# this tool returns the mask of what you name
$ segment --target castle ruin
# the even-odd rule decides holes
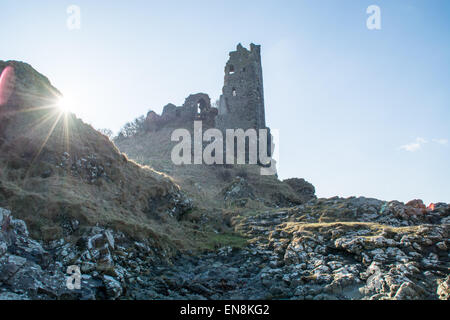
[[[225,66],[224,84],[217,108],[212,106],[210,98],[206,93],[193,94],[187,97],[182,107],[169,104],[164,107],[161,116],[153,111],[148,112],[145,122],[144,127],[147,132],[154,132],[164,128],[186,128],[192,130],[194,121],[202,121],[202,127],[206,129],[213,128],[219,129],[225,135],[227,129],[241,129],[245,131],[249,129],[255,129],[258,136],[260,129],[267,129],[267,144],[268,156],[272,155],[272,150],[270,130],[266,127],[265,116],[263,81],[260,46],[252,43],[249,50],[238,44],[236,50],[229,53],[229,59]],[[245,157],[247,162],[250,148],[249,139],[245,146]],[[259,151],[259,143],[256,144]]]
[[[230,52],[230,57],[225,67],[224,85],[218,108],[212,107],[210,97],[204,93],[191,94],[181,107],[169,104],[164,107],[161,116],[153,111],[148,112],[145,123],[146,131],[156,131],[165,126],[176,127],[190,124],[196,120],[201,120],[204,127],[217,128],[223,131],[227,129],[266,129],[261,57],[259,45],[251,44],[249,50],[238,44],[236,51]]]
[[[223,90],[220,100],[218,114],[215,121],[216,127],[222,130],[229,129],[261,129],[266,128],[265,123],[265,114],[263,84],[262,68],[260,52],[260,45],[250,44],[250,51],[239,44],[236,51],[230,52],[230,58],[225,67],[225,76]]]

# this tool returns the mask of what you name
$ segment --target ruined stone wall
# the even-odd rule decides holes
[[[265,120],[265,114],[262,70],[260,50],[260,45],[250,44],[250,51],[239,44],[236,51],[230,52],[230,57],[225,67],[225,74],[223,92],[220,98],[219,114],[216,120],[216,125],[220,130],[241,128],[245,130],[251,128],[258,129],[266,127]]]
[[[226,64],[223,90],[219,102],[219,108],[217,109],[211,106],[211,102],[209,96],[203,93],[194,94],[187,97],[183,106],[176,106],[172,104],[165,105],[161,116],[152,111],[148,113],[145,126],[147,131],[154,131],[164,126],[181,127],[185,124],[191,124],[196,120],[203,120],[203,128],[208,128],[215,127],[223,131],[227,129],[259,129],[266,128],[262,69],[260,49],[260,45],[250,44],[250,51],[238,43],[236,51],[229,52],[230,58]]]
[[[152,111],[148,113],[145,126],[147,131],[156,131],[163,127],[184,128],[191,128],[194,120],[201,120],[203,129],[216,128],[224,132],[224,138],[226,129],[267,129],[265,121],[265,110],[260,45],[250,44],[250,51],[238,43],[236,51],[229,52],[229,59],[225,67],[224,85],[220,99],[218,109],[211,106],[209,95],[202,93],[194,94],[187,97],[183,105],[178,107],[170,103],[164,107],[161,117]],[[267,139],[269,156],[272,152],[269,131]],[[246,158],[250,147],[246,145]]]
[[[212,107],[209,96],[204,93],[191,94],[180,107],[170,103],[165,106],[160,116],[151,110],[147,115],[144,127],[147,132],[154,132],[164,128],[183,128],[192,131],[194,127],[194,121],[202,121],[202,129],[216,128],[222,131],[224,140],[226,136],[225,129],[256,129],[258,137],[256,143],[257,154],[260,155],[260,133],[257,129],[268,129],[266,133],[267,150],[269,157],[273,151],[270,130],[266,127],[262,70],[260,45],[251,44],[249,50],[238,44],[236,51],[229,52],[229,59],[225,67],[224,85],[218,108]],[[245,160],[248,164],[250,157],[250,150],[254,149],[254,145],[250,145],[250,139],[247,139],[245,147]],[[223,155],[228,152],[224,143]],[[237,148],[235,144],[234,154],[237,155]]]
[[[215,127],[215,118],[219,111],[215,108],[211,107],[210,99],[208,95],[203,93],[199,93],[197,94],[193,94],[186,98],[185,103],[181,106],[176,106],[173,104],[169,104],[164,107],[161,115],[156,114],[154,111],[150,111],[147,115],[145,123],[145,127],[146,131],[156,131],[162,127],[168,126],[173,127],[185,127],[186,124],[191,124],[196,120],[201,120],[206,128]]]

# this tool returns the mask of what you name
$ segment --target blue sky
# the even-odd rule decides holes
[[[116,131],[126,122],[151,110],[161,112],[163,106],[170,102],[180,105],[190,93],[205,92],[217,100],[223,84],[223,69],[229,53],[240,42],[247,47],[252,42],[261,44],[265,87],[266,117],[269,127],[280,130],[280,153],[279,174],[281,178],[302,177],[315,184],[318,197],[362,195],[386,200],[422,198],[426,202],[450,201],[450,129],[450,5],[450,1],[376,0],[233,1],[52,1],[0,0],[0,59],[26,61],[47,76],[58,89],[78,103],[74,113],[97,128],[110,128]],[[81,7],[81,30],[68,31],[66,9],[71,3]],[[381,30],[366,29],[367,7],[374,4],[381,8]]]

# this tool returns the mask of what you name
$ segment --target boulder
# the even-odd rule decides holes
[[[228,206],[233,205],[241,207],[244,207],[249,199],[256,199],[254,191],[252,187],[245,178],[238,177],[223,189],[221,193],[223,196],[224,201]]]
[[[316,199],[315,192],[315,187],[310,183],[303,179],[296,178],[293,178],[289,179],[283,180],[284,183],[288,184],[301,199],[304,203],[312,199]]]
[[[412,200],[406,203],[406,206],[409,206],[418,209],[427,209],[427,208],[423,202],[423,201],[419,199],[414,199],[416,200]]]
[[[116,299],[122,294],[123,290],[121,285],[119,281],[112,277],[107,275],[103,275],[103,281],[106,288],[106,293],[109,299]]]

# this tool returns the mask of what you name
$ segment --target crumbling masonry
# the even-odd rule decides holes
[[[260,129],[265,128],[265,116],[262,69],[260,51],[260,46],[250,44],[250,51],[239,44],[236,51],[230,53],[230,58],[225,67],[225,75],[223,93],[220,98],[219,109],[219,113],[216,119],[216,127],[220,129]]]
[[[216,128],[225,133],[225,129],[241,129],[245,131],[249,129],[266,129],[265,116],[263,81],[260,46],[251,43],[249,50],[238,44],[236,51],[230,52],[230,57],[225,67],[224,84],[220,98],[218,108],[211,106],[210,97],[204,93],[191,94],[182,106],[176,106],[170,103],[164,107],[161,116],[152,111],[148,112],[145,124],[146,131],[157,131],[163,127],[180,128],[191,128],[194,121],[201,120],[203,128]],[[268,155],[271,155],[270,139],[268,139]],[[246,146],[246,159],[248,151],[248,146]]]
[[[175,127],[191,123],[196,120],[203,120],[203,127],[214,127],[223,131],[227,129],[262,129],[266,128],[265,121],[265,113],[262,70],[260,50],[260,45],[250,44],[250,51],[239,44],[236,51],[230,52],[230,58],[225,67],[225,71],[224,84],[218,108],[212,107],[210,97],[204,93],[193,94],[188,97],[183,105],[178,107],[172,104],[165,105],[161,116],[152,111],[147,114],[145,126],[147,131],[156,131],[165,126]]]

